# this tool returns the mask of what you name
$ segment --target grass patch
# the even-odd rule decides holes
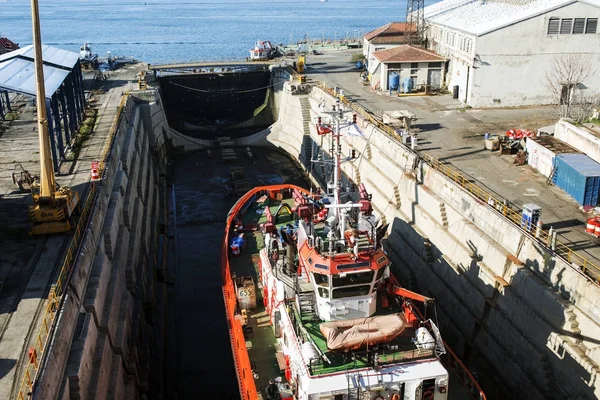
[[[353,62],[363,61],[365,58],[365,56],[361,53],[356,53],[352,55],[351,60]]]
[[[70,151],[65,158],[70,161],[73,161],[77,159],[82,148],[85,143],[90,137],[96,123],[98,112],[95,108],[87,111],[83,122],[73,141]]]
[[[467,110],[472,108],[473,107],[466,105],[468,106],[465,106],[461,108],[458,109],[459,112],[463,113]]]

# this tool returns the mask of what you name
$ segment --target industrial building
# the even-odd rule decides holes
[[[422,89],[440,89],[446,59],[432,51],[408,45],[401,45],[392,48],[373,52],[368,67],[371,87],[375,89],[388,90],[396,90],[409,92],[413,89]]]
[[[392,22],[367,33],[363,37],[363,55],[369,62],[373,59],[372,52],[383,50],[406,44],[405,37],[406,24],[402,22]]]
[[[434,50],[449,59],[448,71],[445,82],[450,90],[466,105],[474,107],[513,106],[551,104],[555,102],[546,82],[546,75],[554,60],[573,54],[581,54],[588,63],[597,64],[600,60],[600,37],[597,25],[600,14],[600,0],[529,0],[483,1],[445,0],[425,8],[426,35],[428,48]],[[600,75],[591,73],[583,82],[578,82],[577,88],[590,93],[597,91],[600,86]]]

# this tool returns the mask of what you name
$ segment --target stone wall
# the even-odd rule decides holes
[[[144,116],[152,106],[139,98],[129,97],[106,167],[105,179],[97,184],[97,194],[91,217],[67,291],[47,361],[35,393],[37,399],[136,399],[162,390],[162,380],[154,378],[162,375],[162,342],[164,338],[163,312],[166,299],[165,283],[159,278],[164,276],[164,259],[158,255],[165,249],[158,247],[163,242],[166,223],[165,172],[165,161],[157,156],[162,143],[157,143],[152,126]]]

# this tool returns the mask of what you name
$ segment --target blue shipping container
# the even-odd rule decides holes
[[[576,200],[580,205],[587,206],[595,206],[599,204],[600,184],[600,164],[583,154],[558,154],[555,158],[554,165],[556,169],[554,179],[555,185],[564,190]]]

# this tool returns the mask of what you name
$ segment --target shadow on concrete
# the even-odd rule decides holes
[[[4,378],[5,375],[11,371],[14,367],[16,363],[16,360],[12,359],[8,359],[0,358],[0,379]]]
[[[600,343],[598,339],[585,337],[563,329],[566,323],[563,304],[549,296],[543,300],[543,307],[531,290],[533,275],[549,277],[556,265],[552,258],[545,266],[540,266],[537,261],[527,260],[529,268],[521,268],[512,276],[508,287],[494,286],[484,283],[480,275],[490,273],[481,271],[480,262],[487,262],[472,242],[468,240],[462,244],[470,250],[472,259],[468,265],[450,265],[448,260],[436,246],[414,229],[414,224],[395,217],[385,246],[389,256],[394,265],[393,270],[403,286],[423,294],[436,298],[441,331],[445,340],[469,368],[473,372],[480,376],[480,383],[490,400],[514,398],[504,391],[508,390],[517,398],[521,398],[525,386],[535,388],[541,397],[552,399],[577,394],[586,398],[594,398],[594,388],[588,385],[593,378],[561,345],[551,348],[548,343],[553,334],[568,336],[576,340],[589,340],[594,343]],[[565,287],[559,283],[553,287],[569,299]],[[552,322],[548,319],[543,315],[551,315]],[[413,214],[418,204],[413,203]],[[527,332],[527,338],[523,337],[523,331]],[[514,304],[521,304],[516,310]],[[540,375],[540,368],[546,372]]]
[[[477,154],[488,150],[481,149],[477,149],[479,150],[475,150],[468,152],[460,154],[439,158],[440,161],[446,161],[452,159],[470,156],[470,155]]]
[[[422,132],[424,132],[433,131],[445,128],[442,124],[436,123],[429,123],[427,124],[417,124],[414,126]]]
[[[568,220],[563,220],[554,222],[548,225],[553,227],[555,230],[572,227],[579,227],[585,225],[584,222],[581,221],[577,219],[572,219]],[[557,232],[560,233],[564,233],[562,232]]]

